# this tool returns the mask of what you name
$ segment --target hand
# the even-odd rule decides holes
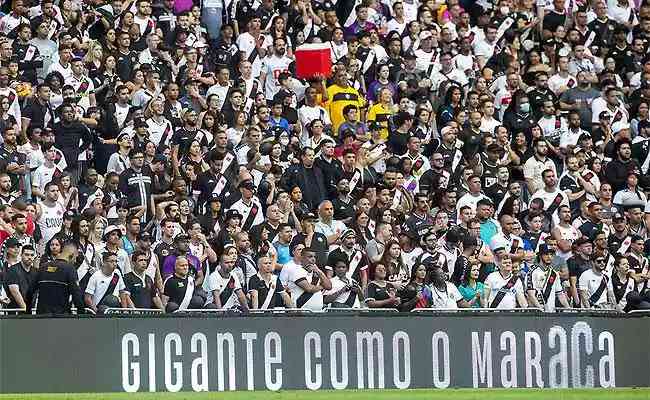
[[[418,293],[416,297],[418,300],[422,300],[424,298],[422,294],[423,293]]]
[[[166,197],[173,198],[175,194],[174,193],[173,191],[169,190],[165,192]]]

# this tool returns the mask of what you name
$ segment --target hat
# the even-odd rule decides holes
[[[625,220],[625,216],[622,213],[618,212],[614,214],[612,218],[613,221],[623,221]]]
[[[20,242],[15,238],[14,237],[10,237],[6,239],[4,243],[6,247],[18,247],[20,246]]]
[[[375,120],[371,120],[367,125],[369,130],[374,131],[380,130],[383,128],[381,124]]]
[[[185,240],[190,240],[190,236],[185,233],[180,233],[176,235],[173,240],[175,241],[173,242],[177,242]]]
[[[413,51],[411,50],[407,50],[409,51],[405,52],[403,58],[408,59],[417,59],[417,57]]]
[[[640,176],[640,171],[636,169],[632,169],[627,171],[626,177],[629,177],[630,175],[634,175],[638,177]]]
[[[446,126],[441,129],[441,135],[444,135],[448,133],[454,129],[454,128],[450,126]]]
[[[543,43],[544,46],[554,46],[556,45],[556,41],[554,39],[550,38],[548,39],[546,39]]]
[[[74,219],[76,217],[76,213],[74,211],[70,210],[69,210],[65,212],[63,218],[66,219]]]
[[[123,132],[119,134],[116,139],[117,142],[121,142],[119,141],[123,139],[122,138],[126,136],[126,137],[130,137],[129,133]]]
[[[134,128],[138,128],[143,127],[147,128],[148,126],[144,119],[139,118],[134,120]]]
[[[427,30],[423,30],[425,31],[420,32],[419,37],[420,41],[425,40],[432,37],[433,36],[431,32]]]
[[[616,121],[618,122],[613,123],[611,129],[612,127],[612,133],[615,134],[619,133],[621,131],[626,129],[630,129],[630,125],[627,123],[620,121]]]
[[[581,152],[585,151],[585,149],[578,145],[579,146],[575,146],[573,150],[573,154],[577,154]]]
[[[539,249],[539,253],[542,254],[548,254],[555,253],[555,250],[552,248],[547,244],[540,244]]]
[[[352,229],[347,229],[343,231],[340,237],[341,240],[343,240],[349,237],[356,237],[356,232]]]
[[[579,136],[578,141],[589,140],[587,139],[592,139],[592,138],[591,134],[584,132],[586,133],[583,133]]]
[[[303,214],[302,218],[303,222],[305,220],[316,220],[318,219],[316,215],[314,213],[310,212],[308,213]]]
[[[137,239],[143,241],[151,241],[152,239],[151,235],[149,232],[145,231],[141,231],[139,234]]]
[[[234,209],[229,209],[225,214],[225,221],[227,221],[231,219],[238,219],[241,221],[243,218],[243,216],[238,210]]]
[[[340,137],[343,142],[346,138],[351,137],[356,138],[356,136],[354,132],[351,128],[345,128],[341,133]]]
[[[242,181],[241,181],[238,186],[239,188],[243,188],[248,189],[254,191],[256,188],[254,183],[253,180],[247,179]]]
[[[501,153],[503,152],[503,148],[499,145],[496,143],[492,143],[487,147],[486,151],[490,153]]]
[[[213,202],[222,202],[222,196],[216,193],[211,193],[208,197],[208,203]]]
[[[599,113],[599,119],[611,119],[609,112],[605,111],[603,111]]]
[[[156,154],[153,159],[152,162],[153,163],[166,163],[167,161],[167,159],[164,155],[160,154]]]
[[[104,230],[103,237],[104,239],[110,234],[115,231],[117,231],[120,235],[122,231],[121,230],[118,226],[114,225],[108,225]]]
[[[576,246],[580,246],[584,244],[591,243],[591,242],[588,237],[583,236],[579,238],[574,242],[575,247]]]

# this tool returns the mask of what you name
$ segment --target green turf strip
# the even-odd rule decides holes
[[[374,390],[357,391],[353,390],[335,391],[322,391],[312,392],[308,391],[252,392],[236,392],[220,393],[216,392],[204,393],[128,393],[92,394],[14,394],[0,395],[0,399],[21,399],[94,400],[145,399],[156,400],[179,399],[198,400],[202,399],[235,400],[297,400],[301,399],[314,400],[353,400],[357,399],[384,400],[438,399],[451,400],[505,400],[512,399],[535,400],[539,399],[566,400],[583,399],[587,400],[602,399],[619,399],[623,400],[650,399],[650,388],[633,388],[631,389],[563,389],[559,390],[543,389],[464,389],[430,390],[426,389],[412,390]]]

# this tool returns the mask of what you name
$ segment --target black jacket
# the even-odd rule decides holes
[[[35,277],[34,282],[27,295],[27,301],[28,312],[31,310],[36,293],[38,293],[38,301],[37,314],[69,314],[71,311],[71,305],[69,301],[70,296],[72,296],[72,302],[77,308],[77,313],[83,313],[85,308],[81,291],[78,284],[78,278],[76,270],[71,264],[63,260],[58,259],[47,263],[40,268]]]

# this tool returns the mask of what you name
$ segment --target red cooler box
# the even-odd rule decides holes
[[[311,78],[317,75],[325,76],[326,77],[330,75],[332,67],[330,47],[324,43],[316,43],[314,44],[305,44],[297,47],[295,51],[296,67],[296,74],[298,78]]]

